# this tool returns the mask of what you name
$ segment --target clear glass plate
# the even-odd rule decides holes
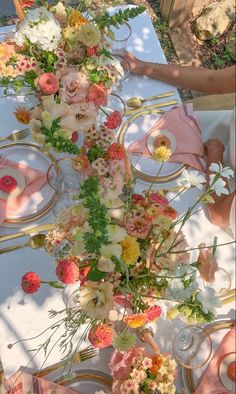
[[[73,377],[66,379],[57,381],[62,385],[79,392],[81,394],[94,394],[98,391],[104,391],[107,393],[111,393],[112,380],[111,376],[103,372],[98,370],[88,369],[78,369],[73,372]]]
[[[28,165],[31,168],[45,173],[45,182],[41,189],[33,191],[19,208],[15,211],[13,215],[7,215],[7,216],[3,224],[8,225],[17,225],[33,221],[41,217],[50,211],[57,199],[57,192],[51,188],[47,181],[46,173],[49,167],[55,160],[54,156],[50,154],[44,154],[37,145],[29,143],[18,142],[16,143],[11,143],[0,146],[0,158],[3,157],[11,161]]]
[[[155,160],[150,157],[129,153],[129,158],[131,162],[134,172],[137,177],[142,178],[147,181],[158,182],[165,182],[178,177],[186,166],[182,163],[166,162],[162,165],[162,163]],[[162,115],[155,109],[151,110],[144,110],[128,119],[121,129],[119,135],[119,142],[123,143],[126,149],[132,144],[143,138],[150,129]],[[175,147],[174,137],[172,144]],[[150,140],[150,136],[146,143],[148,144]]]

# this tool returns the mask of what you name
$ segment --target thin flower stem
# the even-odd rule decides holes
[[[162,163],[158,171],[156,176],[155,177],[153,181],[150,185],[147,191],[147,196],[148,194],[149,193],[151,189],[158,177],[163,167],[165,162],[163,160]]]
[[[166,252],[163,254],[161,254],[155,257],[160,257],[168,253],[169,254],[177,254],[184,253],[195,250],[206,249],[213,249],[217,247],[220,247],[236,243],[236,240],[225,243],[215,245],[217,244],[215,244],[207,246],[193,248],[185,249],[187,250],[173,251]]]
[[[185,191],[187,190],[185,187],[181,189],[173,198],[168,201],[169,203],[169,204],[179,196]]]

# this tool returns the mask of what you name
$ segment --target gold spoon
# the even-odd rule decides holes
[[[36,234],[31,237],[27,243],[22,243],[17,245],[13,245],[2,249],[0,249],[0,254],[1,254],[15,250],[26,247],[29,247],[33,249],[37,249],[43,247],[45,242],[46,235],[44,234]]]
[[[127,100],[126,103],[128,107],[137,109],[141,107],[142,106],[144,102],[167,97],[174,96],[176,95],[176,91],[171,91],[165,93],[153,96],[148,97],[144,99],[139,97],[133,97]]]

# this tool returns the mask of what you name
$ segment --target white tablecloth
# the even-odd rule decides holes
[[[0,351],[1,359],[6,376],[12,374],[22,365],[26,366],[32,356],[28,349],[36,348],[36,344],[43,343],[42,337],[36,340],[21,342],[9,350],[7,345],[23,338],[29,338],[38,334],[50,325],[50,321],[48,317],[48,310],[64,308],[61,296],[61,291],[47,287],[43,285],[41,290],[32,296],[24,295],[20,287],[21,276],[28,271],[36,271],[44,278],[48,280],[55,280],[53,258],[41,250],[34,251],[30,248],[26,248],[0,256],[0,342],[1,346]],[[149,16],[145,13],[129,22],[133,32],[128,44],[128,50],[141,59],[148,61],[167,63]],[[184,229],[191,247],[195,247],[201,242],[212,243],[214,235],[218,237],[218,242],[223,243],[232,241],[229,235],[209,222],[203,211],[201,211],[191,218]],[[122,97],[126,99],[132,96],[138,96],[145,97],[174,89],[172,86],[144,77],[130,76],[121,93]],[[166,351],[171,349],[174,335],[183,324],[179,319],[172,321],[166,321],[161,318],[155,326],[156,336],[162,349]],[[232,274],[232,283],[234,283],[234,250],[232,245],[224,247],[218,249],[219,264]],[[7,111],[8,107],[6,99],[3,106],[1,98],[1,123],[0,130],[3,137],[8,130],[21,129],[22,125],[16,123],[13,115]],[[182,213],[191,205],[199,193],[195,190],[184,193],[173,205]],[[104,351],[95,359],[90,361],[106,371],[108,352]],[[219,310],[219,317],[234,318],[233,303],[227,305]],[[30,366],[34,368],[40,368],[44,360],[44,355],[42,351],[31,361]],[[60,352],[56,346],[54,350],[44,365],[50,365],[60,359]],[[19,227],[15,228],[0,226],[0,235],[18,231]],[[40,221],[40,223],[49,223],[54,220],[51,214]],[[137,182],[136,190],[144,190],[148,186],[141,182]],[[11,31],[13,27],[0,28],[0,32]],[[180,375],[177,380],[179,388],[183,387]],[[0,246],[4,247],[12,242],[4,242]],[[180,100],[177,91],[175,96]],[[16,241],[23,241],[22,237]],[[171,183],[165,187],[171,187]]]

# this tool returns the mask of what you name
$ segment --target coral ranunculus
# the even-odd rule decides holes
[[[108,154],[109,158],[113,159],[122,160],[124,158],[125,152],[124,148],[122,144],[118,143],[115,142],[110,145],[108,149]]]
[[[149,308],[145,311],[148,321],[153,321],[157,319],[161,316],[162,310],[160,306],[153,306]]]
[[[55,74],[53,73],[42,73],[44,74],[40,75],[37,81],[37,85],[40,90],[41,90],[43,94],[47,95],[51,95],[56,93],[58,91],[59,87],[59,81]]]
[[[30,294],[37,292],[38,288],[39,289],[41,282],[40,276],[35,272],[29,272],[25,274],[24,274],[22,278],[21,285],[25,293]]]
[[[95,106],[99,106],[106,105],[107,103],[108,97],[108,93],[106,89],[103,84],[93,84],[89,89],[88,96],[88,100],[94,103]]]
[[[140,314],[129,315],[125,316],[124,321],[129,327],[134,328],[138,328],[143,326],[148,322],[147,315],[144,313],[138,313]]]
[[[111,345],[113,341],[115,332],[113,328],[105,324],[102,324],[97,326],[93,326],[90,330],[88,336],[88,338],[92,346],[96,348],[102,349],[107,347]]]
[[[80,272],[79,268],[74,259],[66,259],[58,262],[56,269],[56,274],[59,280],[63,282],[63,283],[70,284],[75,282],[79,280]]]

